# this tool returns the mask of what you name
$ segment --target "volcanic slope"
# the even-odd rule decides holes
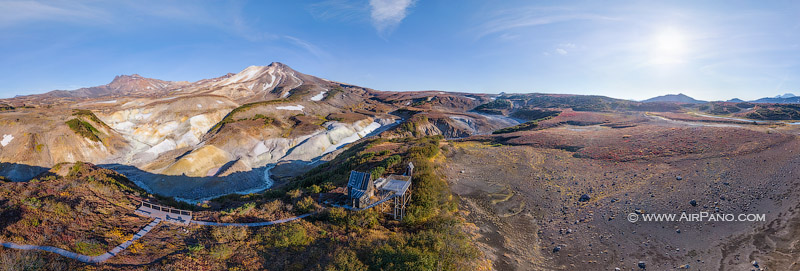
[[[250,66],[238,73],[194,82],[171,82],[134,76],[119,76],[107,85],[79,90],[18,97],[0,102],[9,105],[25,105],[2,111],[0,121],[4,127],[0,149],[0,175],[19,181],[28,179],[60,162],[86,161],[119,171],[148,191],[193,201],[238,192],[256,191],[270,187],[274,181],[269,170],[277,166],[282,167],[280,178],[295,176],[312,167],[311,163],[363,137],[392,128],[401,120],[417,113],[440,112],[430,115],[437,128],[425,133],[446,134],[458,137],[489,132],[500,127],[487,116],[466,112],[488,98],[484,96],[429,91],[402,93],[384,92],[336,82],[300,73],[281,63],[273,63],[267,66]]]

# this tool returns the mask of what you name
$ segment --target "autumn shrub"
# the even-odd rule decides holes
[[[316,184],[315,184],[306,188],[306,192],[314,194],[322,192],[322,187]]]
[[[249,236],[248,227],[226,226],[219,226],[211,228],[211,234],[214,239],[219,243],[226,243],[234,241],[241,241]]]
[[[259,243],[268,248],[287,248],[291,247],[298,248],[308,245],[313,239],[307,235],[307,232],[305,228],[297,223],[290,223],[286,224],[282,224],[274,227],[268,227],[262,228],[262,232],[258,234],[256,238],[259,242]]]
[[[142,243],[137,240],[133,242],[132,242],[128,249],[130,252],[135,254],[140,252],[143,250],[144,246]]]
[[[323,215],[323,218],[333,225],[337,225],[349,230],[358,230],[375,228],[379,223],[379,218],[381,213],[373,209],[356,212],[349,212],[342,208],[328,208]]]
[[[38,198],[33,197],[30,197],[26,198],[21,202],[25,205],[35,209],[41,207],[42,203],[41,202]]]
[[[333,257],[332,261],[325,267],[324,271],[366,271],[367,267],[364,263],[359,260],[355,252],[347,249],[341,250],[336,250]]]
[[[69,270],[70,266],[63,261],[53,261],[46,258],[44,253],[34,251],[6,249],[0,255],[0,270],[16,271],[19,270],[27,271],[38,270]]]
[[[205,246],[201,244],[194,244],[192,245],[188,245],[187,248],[190,253],[195,254],[196,254],[205,249]]]
[[[292,189],[294,190],[290,190],[287,194],[291,199],[296,199],[302,196],[302,190],[298,189]]]
[[[295,206],[298,211],[298,212],[303,214],[308,213],[314,210],[316,206],[316,202],[310,197],[306,196],[308,197],[305,197],[301,200],[296,203]]]
[[[439,153],[439,148],[437,144],[429,143],[425,143],[420,145],[412,147],[408,150],[409,156],[414,157],[420,157],[429,158],[434,156]]]
[[[75,252],[81,254],[93,256],[97,256],[105,253],[103,245],[95,241],[91,240],[85,240],[83,241],[79,241],[75,243],[74,250]]]
[[[268,202],[264,203],[259,206],[259,210],[266,213],[275,213],[279,211],[280,211],[283,206],[283,202],[279,200],[273,200]]]
[[[209,250],[209,252],[210,256],[214,259],[222,261],[227,259],[231,257],[234,253],[234,249],[228,244],[218,244],[214,246]]]
[[[229,215],[245,215],[252,211],[255,207],[255,202],[248,202],[238,207],[226,209],[226,210],[221,211],[222,214]]]

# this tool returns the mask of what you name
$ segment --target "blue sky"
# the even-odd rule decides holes
[[[307,74],[382,90],[435,90],[494,93],[503,92],[532,92],[593,94],[630,99],[643,99],[658,95],[681,92],[699,99],[715,100],[734,98],[752,99],[791,92],[800,95],[800,1],[605,1],[395,0],[257,1],[108,1],[90,0],[14,1],[0,0],[0,97],[108,84],[116,74],[135,74],[164,80],[193,81],[237,72],[251,65],[266,65],[276,60]]]

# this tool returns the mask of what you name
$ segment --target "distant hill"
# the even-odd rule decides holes
[[[738,98],[735,98],[731,99],[725,102],[727,102],[738,103],[745,102],[745,101]]]
[[[790,93],[785,93],[787,94],[780,95],[773,97],[767,97],[759,99],[758,99],[751,102],[760,103],[778,103],[782,104],[795,103],[800,103],[800,97]]]
[[[660,96],[654,97],[643,101],[641,101],[645,103],[658,102],[663,102],[686,103],[705,103],[705,101],[697,100],[681,93],[677,94],[671,94]]]
[[[73,90],[56,90],[48,92],[44,94],[40,94],[40,96],[51,97],[76,97],[83,98],[100,97],[118,95],[132,95],[136,94],[143,95],[158,93],[177,88],[189,84],[188,82],[174,82],[148,78],[143,77],[137,74],[116,76],[111,83],[104,85]]]

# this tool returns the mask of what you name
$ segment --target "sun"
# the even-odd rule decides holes
[[[654,34],[651,47],[652,49],[652,60],[653,64],[658,64],[662,65],[669,64],[677,64],[685,62],[685,57],[688,47],[686,37],[684,33],[674,28],[667,28],[658,31]]]

